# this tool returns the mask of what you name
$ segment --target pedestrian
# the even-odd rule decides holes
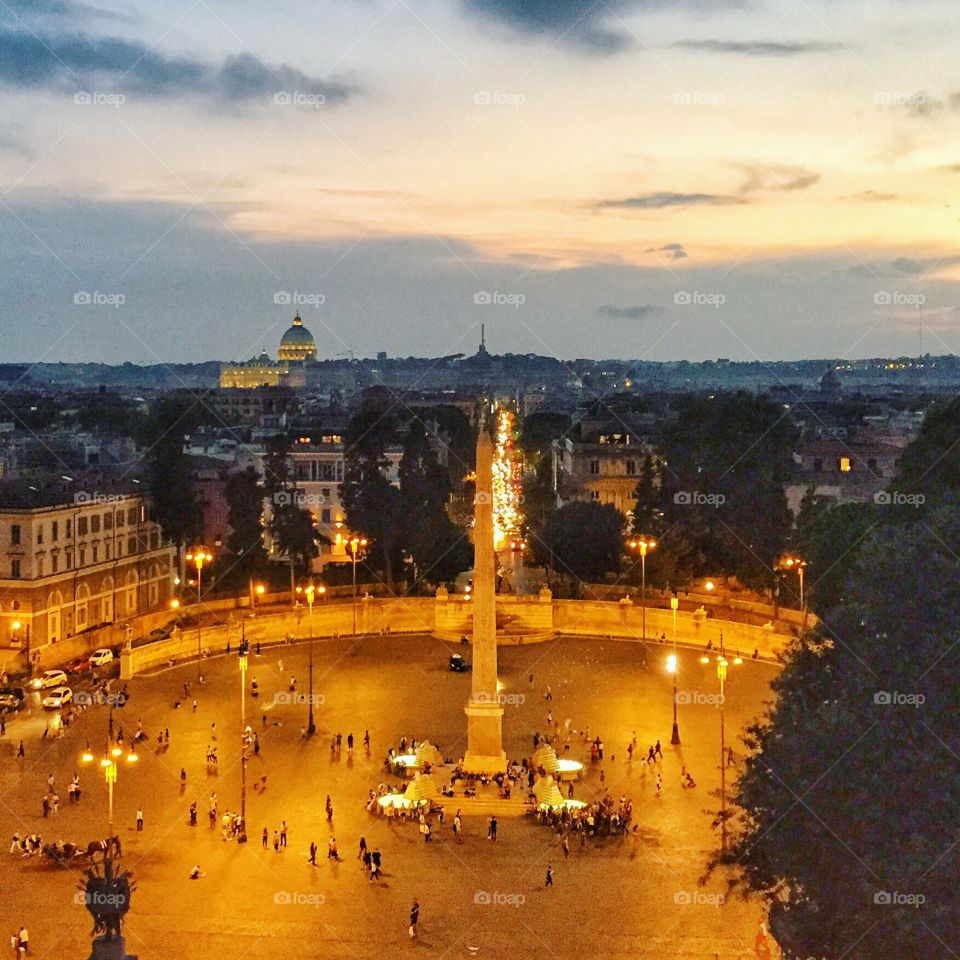
[[[334,836],[331,836],[328,843],[328,859],[332,859],[338,861],[339,859],[336,841]]]
[[[498,823],[495,816],[491,816],[489,822],[489,827],[488,838],[493,841],[497,841],[497,835]]]
[[[181,788],[185,787],[187,779],[187,775],[185,769],[186,768],[181,768],[180,776]]]
[[[275,852],[279,852],[280,848],[280,837],[279,832],[275,829],[273,836],[273,847]]]
[[[646,763],[651,764],[656,762],[655,754],[655,746],[650,746],[648,750],[648,754],[646,759]]]
[[[353,754],[354,738],[353,734],[349,733],[347,738],[348,754],[348,758],[351,758]]]
[[[136,829],[138,832],[143,830],[143,824],[144,820],[143,813],[142,809],[138,808],[136,814]]]
[[[359,841],[358,859],[363,859],[364,855],[367,851],[367,845],[365,837],[361,837]]]
[[[291,675],[290,680],[289,688],[290,692],[296,692],[296,680],[295,676]]]
[[[199,865],[195,865],[192,869],[189,875],[189,880],[195,880],[199,879],[202,875]]]
[[[23,741],[21,740],[18,747],[17,754],[17,758],[24,758],[25,754]]]
[[[42,805],[43,817],[47,818],[49,814],[50,808],[49,795],[45,793],[42,797]]]
[[[338,732],[336,735],[336,754],[339,759],[341,754],[342,738],[342,734]]]
[[[168,728],[165,728],[164,733],[164,741],[165,745],[169,744],[170,737],[169,730]]]
[[[217,740],[216,727],[216,723],[212,721],[211,726],[211,740]]]
[[[382,856],[379,848],[375,848],[371,854],[372,871],[375,878],[379,878],[382,860]]]
[[[727,747],[727,766],[734,766],[734,752],[732,747]]]
[[[54,774],[50,773],[47,779],[48,791],[52,792],[54,788],[55,781]]]
[[[309,858],[308,862],[312,865],[316,866],[316,858],[317,846],[315,842],[311,841],[309,849]]]
[[[5,736],[6,732],[5,717],[4,715],[0,715],[0,736]]]
[[[659,771],[656,775],[656,792],[658,797],[660,797],[662,793],[662,777]]]
[[[325,806],[327,821],[332,823],[333,817],[333,807],[330,795],[327,795],[326,800]]]
[[[565,834],[561,845],[565,863],[567,860],[568,862],[570,850],[568,837]]]
[[[627,746],[628,760],[628,764],[632,764],[633,749],[633,744],[632,742]]]
[[[307,728],[304,724],[301,727],[301,740],[305,740],[307,737]]]
[[[365,730],[364,738],[363,740],[365,751],[369,756],[370,750],[370,739],[369,730]]]
[[[415,939],[417,935],[420,912],[420,906],[417,900],[414,898],[410,911],[410,923],[408,932],[411,939]]]
[[[257,734],[254,734],[253,742],[254,754],[255,756],[259,756],[260,752],[260,742]]]
[[[551,686],[548,683],[544,696],[546,701],[552,701],[553,697]]]
[[[285,820],[282,820],[281,824],[280,835],[280,843],[282,847],[287,847],[287,839],[288,829]]]
[[[262,848],[267,849],[269,844],[269,837],[268,830],[265,825],[262,832]]]
[[[192,708],[194,713],[196,712],[198,704],[196,698],[193,698],[192,703]]]
[[[552,866],[548,865],[546,873],[545,883],[545,887],[553,887],[553,873]]]
[[[26,927],[22,925],[18,934],[18,942],[20,950],[25,956],[29,951],[29,935]]]
[[[281,657],[278,661],[278,671],[282,674],[284,671],[283,663],[283,659]]]
[[[660,741],[661,740],[657,739],[654,750],[655,757],[658,756],[662,761],[663,755]]]

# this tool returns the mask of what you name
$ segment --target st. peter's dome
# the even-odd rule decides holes
[[[283,334],[278,353],[278,359],[282,362],[302,362],[306,360],[316,360],[317,350],[313,336],[303,324],[298,313],[294,319],[291,327]]]

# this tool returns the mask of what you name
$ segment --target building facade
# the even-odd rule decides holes
[[[553,441],[551,448],[552,458],[552,485],[559,506],[576,499],[612,505],[625,515],[631,515],[636,503],[635,490],[642,463],[649,450],[628,433],[598,434],[590,443],[566,438]]]
[[[60,502],[34,506],[12,505],[0,495],[0,644],[23,648],[51,644],[101,625],[122,621],[170,602],[174,574],[174,548],[164,545],[160,526],[150,518],[148,501],[142,494],[76,495],[74,503]]]

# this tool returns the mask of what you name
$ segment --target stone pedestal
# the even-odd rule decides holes
[[[468,730],[468,749],[464,755],[463,767],[466,772],[476,774],[505,772],[507,765],[506,755],[502,748],[502,720],[504,708],[496,701],[470,699],[465,707]]]
[[[93,941],[91,954],[89,960],[137,960],[136,956],[128,955],[125,950],[125,942],[123,936],[110,939],[99,937]]]

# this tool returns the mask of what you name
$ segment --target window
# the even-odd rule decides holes
[[[600,462],[597,458],[589,461],[589,473],[592,475],[599,475],[600,471]]]
[[[632,476],[636,474],[636,462],[633,459],[627,460],[625,466],[627,475]]]
[[[99,545],[95,544],[92,547],[92,563],[97,564],[99,561]]]
[[[85,566],[86,562],[86,551],[85,547],[80,547],[78,550],[78,566],[81,567]]]
[[[51,526],[51,540],[56,542],[59,538],[59,521],[53,520]]]
[[[36,541],[38,545],[42,545],[44,541],[43,528],[42,523],[38,523],[37,530],[37,536]]]
[[[101,526],[101,516],[98,514],[91,516],[90,523],[91,532],[95,534],[100,532]]]
[[[54,551],[51,555],[51,572],[54,574],[58,573],[59,569],[59,555]]]
[[[868,458],[868,467],[874,474],[879,474],[878,463],[877,458]]]
[[[65,522],[65,535],[67,539],[71,539],[73,532],[73,524],[72,519],[67,519]]]
[[[327,487],[328,488],[322,488],[322,496],[325,502],[330,500],[331,494],[331,488]]]
[[[137,524],[137,512],[136,508],[132,507],[127,511],[127,520],[128,524],[133,525]]]
[[[846,473],[851,471],[852,467],[852,459],[848,457],[840,457],[838,463],[838,468],[840,472]]]
[[[73,565],[73,551],[68,549],[65,553],[65,568],[69,570]]]
[[[113,512],[109,512],[104,514],[103,519],[103,528],[108,531],[113,529]]]
[[[11,527],[11,545],[21,545],[21,524],[13,524]]]
[[[813,468],[815,472],[819,472],[823,470],[823,458],[815,458],[813,464]]]
[[[21,560],[17,558],[11,559],[11,579],[21,579]]]
[[[77,536],[85,536],[88,531],[88,518],[84,516],[78,518],[77,523]]]
[[[123,510],[119,510],[116,515],[116,527],[121,528],[125,526],[125,514]]]
[[[111,548],[112,544],[110,540],[105,541],[105,557],[108,561],[111,559],[112,552]]]
[[[127,544],[127,551],[128,555],[136,554],[137,550],[137,541],[136,537],[129,537]]]
[[[600,490],[590,490],[590,499],[593,501],[600,501]]]
[[[331,510],[328,508],[324,508],[321,512],[321,522],[328,525],[331,521]]]

